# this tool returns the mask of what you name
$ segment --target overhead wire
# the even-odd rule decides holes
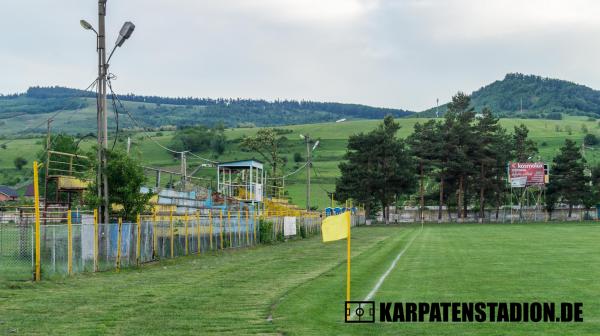
[[[211,160],[200,156],[190,151],[178,151],[167,147],[161,144],[153,138],[149,134],[144,126],[134,118],[130,112],[124,105],[117,94],[113,90],[111,79],[116,77],[109,77],[107,83],[112,96],[118,103],[121,108],[125,113],[138,128],[140,128],[142,133],[150,140],[158,146],[163,149],[174,154],[180,154],[185,153],[195,157],[202,160],[212,163],[218,163],[217,161]]]
[[[300,171],[305,167],[307,166],[308,162],[305,163],[305,164],[299,167],[299,168],[292,172],[282,176],[278,177],[268,177],[265,179],[269,180],[284,179],[299,172]]]

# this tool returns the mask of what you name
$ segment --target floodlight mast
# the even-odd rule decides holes
[[[80,25],[87,30],[91,30],[96,34],[97,40],[98,66],[97,91],[97,125],[98,129],[97,134],[98,148],[97,159],[98,163],[97,180],[97,195],[99,200],[101,200],[101,210],[100,217],[107,225],[109,222],[109,208],[108,183],[106,174],[108,141],[107,118],[107,105],[106,101],[107,91],[107,77],[110,58],[117,47],[121,47],[125,41],[129,38],[135,29],[135,25],[129,21],[124,24],[121,29],[115,46],[111,52],[108,62],[106,58],[106,39],[105,34],[106,0],[98,0],[98,30],[96,31],[90,23],[85,20],[80,20]]]

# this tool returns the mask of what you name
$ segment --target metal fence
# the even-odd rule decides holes
[[[18,214],[14,216],[4,216],[0,214],[0,281],[5,280],[16,280],[31,279],[32,275],[34,258],[33,257],[33,223],[30,218],[20,218]]]
[[[550,213],[541,208],[515,208],[506,207],[495,209],[486,209],[482,218],[479,211],[470,209],[466,212],[464,217],[459,219],[456,209],[449,210],[444,207],[440,222],[446,223],[453,222],[473,222],[496,223],[540,222],[553,221],[571,221],[594,220],[598,220],[598,211],[595,209],[585,209],[582,207],[574,207],[569,217],[569,209],[564,207],[555,209]],[[419,209],[415,208],[392,208],[389,215],[389,222],[420,222],[421,218]],[[428,207],[423,211],[423,220],[426,222],[438,222],[438,208]],[[377,221],[383,221],[383,217],[379,216]]]
[[[97,221],[98,217],[96,211],[63,211],[51,209],[40,214],[39,252],[40,275],[45,279],[77,273],[116,270],[158,260],[194,254],[200,254],[224,249],[249,247],[264,242],[280,241],[320,234],[322,215],[317,213],[308,213],[298,217],[289,216],[285,213],[271,215],[267,217],[260,216],[251,209],[240,211],[225,211],[218,209],[206,209],[192,213],[181,214],[167,213],[138,216],[137,220],[132,222],[119,220],[115,223],[104,224]],[[35,215],[31,208],[16,208],[9,210],[0,211],[0,280],[30,280],[35,271]],[[352,226],[364,222],[364,216],[352,216]],[[294,222],[295,232],[286,227],[286,221],[291,218]]]

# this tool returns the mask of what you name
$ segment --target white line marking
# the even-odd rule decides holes
[[[379,289],[387,277],[395,267],[399,260],[412,244],[415,239],[419,235],[420,231],[418,231],[409,242],[399,254],[395,258],[388,269],[386,271],[378,280],[374,287],[364,299],[363,301],[368,301],[372,299]],[[354,311],[349,318],[352,319],[355,317]]]

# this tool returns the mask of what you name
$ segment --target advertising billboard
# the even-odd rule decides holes
[[[541,186],[545,185],[549,181],[548,176],[548,170],[547,165],[542,162],[523,163],[515,162],[510,162],[508,166],[508,170],[509,182],[512,187]]]

